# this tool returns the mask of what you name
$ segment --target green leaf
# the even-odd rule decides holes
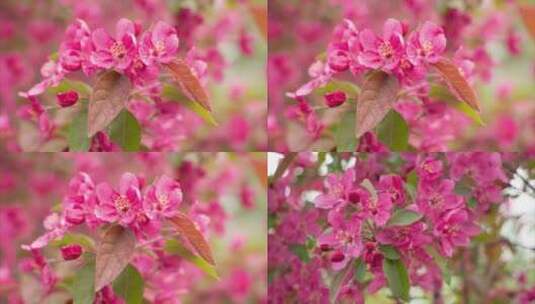
[[[141,128],[137,120],[130,112],[126,110],[122,110],[120,114],[114,119],[110,126],[110,137],[113,142],[121,146],[124,151],[138,151],[140,147],[141,135]]]
[[[95,265],[95,261],[94,256],[90,256],[92,257],[87,258],[87,262],[81,269],[76,272],[72,285],[73,304],[92,304],[95,296],[94,287]]]
[[[400,114],[394,110],[391,110],[377,127],[377,135],[380,141],[389,147],[390,151],[404,151],[408,149],[409,130],[406,122]]]
[[[486,125],[479,113],[467,105],[466,103],[462,102],[457,102],[451,105],[458,110],[463,113],[479,125],[484,126]]]
[[[115,293],[125,300],[126,304],[139,304],[143,302],[144,283],[143,279],[141,275],[135,267],[129,264],[115,280],[113,283],[113,289]]]
[[[176,88],[169,85],[165,85],[162,90],[162,94],[164,97],[180,103],[203,119],[205,122],[212,126],[218,126],[218,124],[211,112],[202,107],[200,104],[189,99]]]
[[[451,284],[451,279],[452,275],[450,269],[450,267],[447,262],[433,247],[429,246],[428,248],[427,246],[427,252],[432,256],[434,261],[438,265],[442,272],[443,278],[445,283],[449,285]]]
[[[320,95],[324,95],[336,91],[342,91],[351,99],[356,99],[360,91],[360,88],[352,82],[340,80],[332,80],[324,86],[316,89],[315,92]]]
[[[305,245],[297,244],[292,244],[290,245],[289,246],[289,250],[297,256],[301,261],[306,263],[310,261],[310,258],[307,247]]]
[[[364,280],[366,272],[366,262],[365,264],[362,260],[362,258],[359,258],[355,260],[355,269],[354,276],[357,281],[361,283],[365,281]]]
[[[316,240],[311,236],[310,235],[307,239],[306,245],[307,249],[311,250],[312,249],[316,247]]]
[[[437,85],[433,85],[430,90],[429,95],[431,97],[445,102],[449,105],[458,110],[466,115],[475,122],[481,126],[485,126],[485,123],[481,117],[479,112],[475,110],[465,103],[466,102],[461,101],[444,86]]]
[[[469,198],[467,203],[468,207],[472,209],[476,207],[478,202],[477,201],[474,197],[471,197]]]
[[[353,152],[356,150],[357,140],[354,135],[355,117],[355,111],[351,110],[344,113],[336,129],[335,138],[336,148],[338,152]]]
[[[414,211],[409,210],[405,209],[398,209],[391,217],[388,222],[386,226],[404,226],[409,225],[421,219],[422,215]]]
[[[69,126],[68,133],[68,138],[69,151],[73,152],[82,151],[88,151],[90,146],[91,140],[87,135],[87,120],[88,116],[87,105],[84,101],[82,110],[76,114]]]
[[[81,81],[77,81],[69,79],[63,79],[57,86],[48,88],[47,91],[55,95],[59,93],[68,91],[73,90],[80,94],[81,95],[87,97],[91,94],[92,89],[89,85]]]
[[[393,246],[389,245],[380,245],[379,248],[382,253],[384,257],[392,260],[396,260],[400,258],[400,256],[397,250]]]
[[[206,274],[215,279],[219,280],[218,274],[214,266],[209,264],[206,260],[196,255],[188,249],[182,245],[176,240],[172,239],[166,241],[165,247],[165,251],[169,253],[178,255],[182,257],[196,266]]]
[[[68,245],[75,244],[77,244],[83,247],[87,250],[89,250],[94,251],[95,247],[95,242],[88,236],[84,234],[78,233],[69,233],[67,234],[66,234],[60,239],[52,241],[51,244],[52,246],[61,247]]]
[[[398,259],[399,260],[392,260],[387,258],[383,260],[383,270],[388,283],[388,285],[394,297],[405,301],[409,301],[409,289],[410,289],[408,273],[402,261]]]

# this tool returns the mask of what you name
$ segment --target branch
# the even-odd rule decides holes
[[[282,160],[280,162],[274,174],[270,179],[270,185],[274,184],[278,179],[282,176],[289,166],[297,156],[297,152],[292,152],[287,154],[286,154]]]

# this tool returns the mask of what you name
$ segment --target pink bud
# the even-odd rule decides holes
[[[58,93],[57,96],[58,104],[62,107],[68,107],[73,105],[77,102],[79,97],[77,92],[72,90],[66,92]]]
[[[82,248],[80,245],[76,244],[71,244],[73,245],[68,245],[61,247],[61,251],[63,259],[66,260],[73,260],[78,258],[82,253]]]
[[[332,108],[336,107],[341,105],[346,101],[347,97],[346,93],[342,91],[336,91],[334,92],[328,93],[324,95],[326,105]]]
[[[345,255],[342,252],[338,251],[331,255],[331,262],[337,263],[343,261],[345,259]]]

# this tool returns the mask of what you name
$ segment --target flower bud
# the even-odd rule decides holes
[[[73,245],[68,245],[61,247],[61,251],[63,259],[68,261],[69,260],[73,260],[78,258],[82,253],[82,248],[80,245],[76,244],[71,244]]]
[[[355,191],[353,191],[348,194],[348,199],[350,202],[355,204],[360,203],[361,199],[359,192]]]
[[[329,251],[332,249],[330,245],[328,244],[321,244],[320,246],[320,250],[324,252]]]
[[[324,95],[326,105],[331,108],[336,107],[341,105],[346,101],[347,97],[346,93],[342,91],[336,91],[334,92],[328,93]]]
[[[79,97],[77,92],[72,90],[70,91],[59,93],[57,94],[57,98],[58,104],[62,107],[68,107],[73,105],[77,102]]]
[[[331,262],[337,263],[343,261],[345,257],[345,256],[342,252],[338,251],[334,253],[330,256]]]

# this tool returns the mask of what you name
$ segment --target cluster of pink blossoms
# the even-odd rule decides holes
[[[129,228],[140,238],[157,235],[161,226],[160,219],[172,217],[177,214],[179,205],[182,201],[182,193],[180,185],[177,181],[164,175],[156,179],[153,184],[144,187],[145,181],[131,173],[124,173],[121,178],[118,191],[114,189],[107,183],[101,183],[96,185],[88,174],[81,172],[69,182],[68,194],[64,197],[62,204],[63,209],[61,213],[53,213],[45,219],[44,226],[47,232],[32,243],[24,248],[29,250],[43,248],[51,241],[62,237],[68,231],[84,223],[91,228],[96,228],[107,223],[116,223]]]
[[[67,74],[81,70],[87,77],[102,69],[112,69],[127,76],[137,86],[151,86],[157,81],[159,72],[159,65],[171,62],[177,53],[179,45],[179,39],[175,28],[167,23],[160,21],[155,24],[148,30],[142,33],[141,25],[130,20],[124,18],[117,21],[115,37],[110,36],[104,29],[100,28],[91,31],[88,25],[83,20],[79,19],[67,28],[64,39],[60,46],[57,60],[52,59],[43,65],[41,72],[44,79],[28,91],[20,94],[24,96],[33,96],[41,94],[49,87],[57,85]],[[192,65],[199,74],[204,73],[206,65],[196,59]]]
[[[422,154],[405,154],[398,160],[399,172],[392,172],[386,164],[393,154],[386,153],[371,154],[357,158],[356,164],[336,173],[316,177],[310,174],[316,164],[310,161],[311,154],[301,153],[287,173],[273,184],[268,196],[270,217],[275,217],[273,230],[270,236],[269,262],[276,271],[286,269],[288,273],[277,275],[270,287],[270,294],[283,299],[295,294],[301,301],[313,301],[326,302],[329,292],[323,286],[318,268],[332,269],[339,273],[360,259],[373,278],[364,285],[348,278],[343,284],[339,296],[354,300],[362,298],[363,290],[373,293],[388,285],[383,266],[383,260],[392,250],[396,252],[407,269],[411,286],[419,286],[430,293],[440,290],[443,281],[441,268],[437,255],[452,259],[457,248],[469,246],[471,239],[485,229],[479,223],[493,205],[504,201],[502,191],[507,180],[503,167],[503,155],[498,153],[470,152],[472,153]],[[313,278],[314,291],[309,294],[299,291],[309,276]],[[322,191],[313,200],[313,208],[307,201],[311,191]],[[351,156],[339,154],[341,159],[349,160]],[[470,185],[468,189],[462,190],[463,183]],[[409,215],[402,220],[402,214]]]
[[[328,83],[335,74],[348,71],[356,76],[370,70],[381,70],[387,73],[395,75],[403,83],[413,83],[424,79],[427,69],[427,65],[438,62],[446,48],[446,37],[442,28],[433,23],[428,21],[423,24],[420,29],[408,33],[407,25],[395,19],[389,19],[385,22],[382,35],[379,36],[369,29],[358,30],[352,21],[346,19],[342,24],[337,26],[327,50],[327,58],[325,63],[318,61],[311,66],[309,73],[314,79],[301,87],[294,93],[289,94],[290,97],[298,97],[308,95],[315,89]],[[336,98],[340,100],[339,96],[329,96],[329,99]],[[342,104],[338,100],[335,105]]]

